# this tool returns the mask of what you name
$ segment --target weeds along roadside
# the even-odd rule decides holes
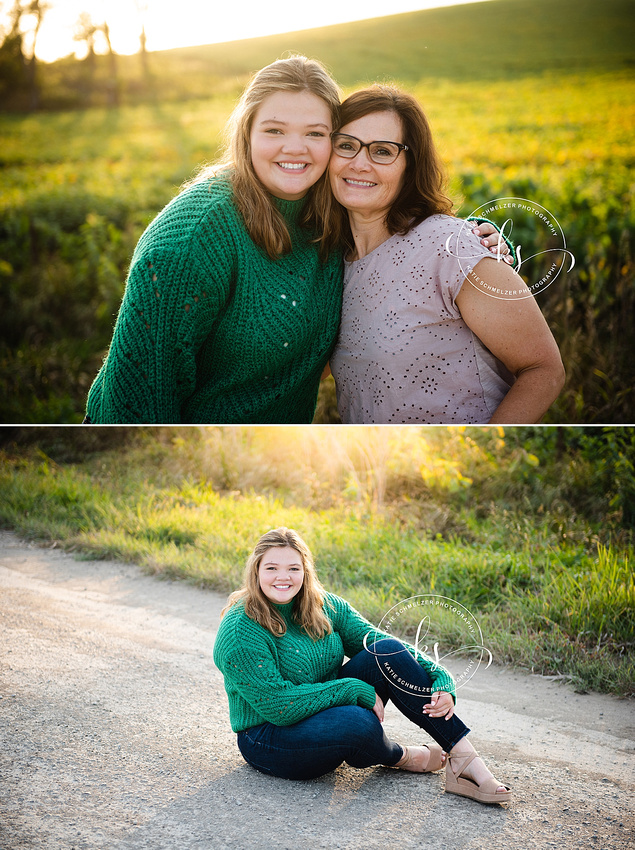
[[[113,558],[137,563],[147,572],[226,592],[238,586],[249,549],[264,530],[282,524],[297,528],[312,546],[324,586],[344,596],[376,623],[396,603],[413,595],[434,593],[455,599],[478,617],[486,644],[498,662],[569,679],[577,688],[624,694],[635,693],[633,547],[619,498],[627,502],[633,482],[633,448],[622,429],[558,429],[390,429],[365,429],[363,438],[348,429],[209,429],[184,432],[179,429],[114,429],[105,448],[93,429],[46,429],[5,451],[0,458],[0,521],[30,539],[55,542],[87,559]],[[452,642],[452,623],[439,638]],[[630,457],[630,470],[619,458]]]

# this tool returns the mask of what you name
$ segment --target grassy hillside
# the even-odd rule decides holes
[[[290,51],[320,58],[334,73],[339,82],[346,87],[372,80],[394,79],[412,85],[424,78],[479,82],[505,79],[510,81],[529,75],[557,72],[633,70],[635,66],[635,17],[630,0],[606,0],[601,7],[589,0],[489,0],[489,2],[421,11],[267,37],[152,53],[150,63],[156,96],[162,100],[195,96],[203,97],[237,91],[252,72]],[[82,64],[66,60],[49,66],[43,76],[45,99],[76,99]],[[138,56],[120,58],[124,92],[130,100],[146,96]],[[100,71],[104,79],[109,68],[104,56]]]
[[[351,88],[373,78],[395,77],[423,102],[451,177],[451,192],[463,214],[494,197],[521,196],[546,206],[560,221],[577,262],[573,272],[539,298],[563,353],[569,384],[547,419],[552,422],[619,423],[635,421],[632,360],[628,346],[635,307],[635,206],[632,171],[635,151],[635,117],[631,4],[616,0],[603,4],[601,16],[590,2],[495,0],[487,3],[439,9],[242,42],[151,54],[155,100],[142,104],[0,117],[0,422],[81,422],[86,392],[108,345],[129,259],[141,230],[200,164],[217,156],[222,127],[247,73],[291,49],[323,58],[340,82]],[[81,62],[50,65],[44,78],[51,94],[63,92],[60,73],[81,74]],[[130,100],[149,94],[138,85],[138,57],[121,57]],[[524,256],[529,256],[538,236],[531,231],[520,233]],[[328,410],[319,421],[331,421]]]
[[[385,77],[392,77],[413,84],[425,76],[456,80],[497,80],[556,70],[574,70],[632,68],[635,57],[635,18],[630,0],[607,0],[600,8],[589,0],[490,0],[485,3],[426,10],[257,39],[155,53],[157,68],[163,63],[174,70],[198,63],[217,73],[241,75],[268,63],[288,49],[318,57],[334,70],[339,81],[346,86]]]

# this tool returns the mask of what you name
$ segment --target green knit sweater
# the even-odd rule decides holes
[[[314,412],[320,377],[332,349],[339,324],[342,293],[342,262],[337,252],[322,264],[308,232],[297,224],[304,202],[273,199],[288,225],[294,250],[274,262],[253,243],[233,202],[232,187],[226,179],[218,178],[198,183],[178,195],[149,226],[136,246],[109,352],[89,392],[87,415],[93,423],[311,423]]]
[[[378,630],[344,600],[327,593],[324,610],[333,625],[333,632],[316,641],[300,630],[293,619],[293,602],[275,606],[283,617],[287,627],[286,634],[277,637],[248,617],[241,601],[231,607],[221,621],[214,647],[214,661],[223,674],[229,705],[230,721],[233,731],[238,732],[266,722],[281,726],[291,725],[331,707],[345,705],[358,705],[372,710],[376,696],[373,686],[357,679],[337,677],[345,655],[352,657],[363,649],[364,635],[369,635],[368,641],[391,636]],[[455,697],[454,680],[449,672],[440,666],[433,670],[433,661],[418,653],[418,662],[429,672],[437,690],[450,692]],[[408,647],[414,656],[414,648]]]

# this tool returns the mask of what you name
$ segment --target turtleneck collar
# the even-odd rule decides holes
[[[287,223],[297,223],[304,209],[306,200],[306,196],[301,199],[293,201],[285,200],[271,196],[274,204],[284,218]]]
[[[293,599],[286,603],[280,604],[272,602],[270,603],[273,607],[287,622],[291,622],[292,618],[294,604],[295,600]]]

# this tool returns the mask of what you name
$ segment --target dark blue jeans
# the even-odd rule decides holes
[[[277,726],[267,722],[238,733],[238,746],[245,760],[253,767],[266,774],[295,780],[316,778],[333,770],[344,762],[356,768],[364,768],[379,764],[393,766],[402,758],[404,748],[388,739],[376,715],[370,710],[356,706],[341,706],[325,710],[290,726]],[[470,731],[455,715],[449,720],[430,717],[423,713],[423,706],[428,703],[433,689],[431,679],[398,640],[383,639],[359,653],[341,667],[339,677],[357,678],[372,685],[385,705],[390,699],[406,717],[429,734],[447,753]]]

